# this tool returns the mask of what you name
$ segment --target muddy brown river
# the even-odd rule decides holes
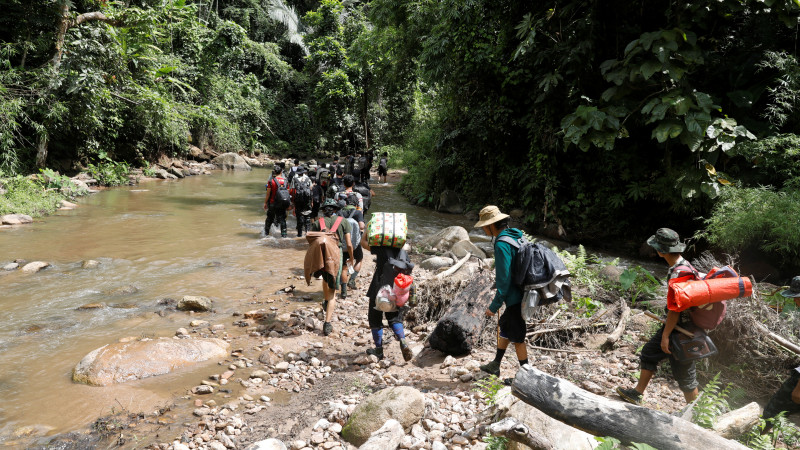
[[[206,320],[229,318],[233,312],[254,309],[252,299],[269,295],[289,284],[305,284],[292,278],[301,274],[306,240],[294,238],[294,220],[289,219],[289,238],[263,237],[263,199],[267,170],[221,173],[175,181],[149,181],[133,187],[111,189],[79,200],[80,207],[38,220],[33,225],[0,230],[0,261],[3,265],[16,259],[48,261],[52,266],[34,275],[18,271],[0,273],[0,432],[0,443],[28,433],[36,435],[58,433],[82,428],[100,416],[116,411],[154,411],[185,392],[215,361],[175,373],[110,387],[91,387],[71,382],[72,369],[89,351],[128,336],[173,336],[177,328],[186,327],[192,318],[182,311],[159,315],[161,298],[179,299],[185,295],[203,295],[214,299],[216,312],[202,317]],[[444,226],[461,225],[471,229],[471,223],[461,216],[446,215],[410,205],[389,185],[375,185],[372,211],[407,212],[412,236],[432,233]],[[101,262],[97,268],[83,269],[80,262],[91,259]],[[104,308],[79,310],[80,305],[103,303]]]

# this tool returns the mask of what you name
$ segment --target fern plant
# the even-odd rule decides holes
[[[739,439],[741,443],[752,449],[761,450],[773,450],[784,447],[791,448],[796,448],[800,442],[800,430],[792,423],[785,418],[786,412],[781,412],[776,416],[768,420],[760,419],[758,425],[754,427],[746,434]],[[784,445],[777,446],[780,441]],[[766,432],[768,426],[772,426]]]
[[[720,373],[717,373],[708,383],[697,400],[693,409],[693,413],[692,422],[704,428],[712,428],[714,422],[718,416],[729,410],[727,398],[732,388],[732,384],[727,384],[723,389],[719,380]]]

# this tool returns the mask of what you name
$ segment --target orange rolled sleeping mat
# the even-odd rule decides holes
[[[692,276],[681,277],[669,281],[669,286],[667,300],[669,309],[673,311],[682,311],[694,306],[698,306],[743,297],[752,297],[752,284],[750,279],[741,277],[728,266],[722,269],[715,268],[702,279],[696,279]]]

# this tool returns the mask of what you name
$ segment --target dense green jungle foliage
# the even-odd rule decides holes
[[[576,238],[639,237],[659,226],[673,226],[685,235],[706,228],[696,235],[729,252],[755,247],[791,266],[800,266],[800,224],[792,212],[800,185],[798,96],[800,69],[796,53],[800,4],[793,0],[610,1],[416,0],[209,0],[0,0],[0,176],[31,172],[44,166],[66,171],[110,161],[142,166],[161,155],[184,155],[190,145],[233,151],[324,156],[369,148],[390,153],[393,162],[410,168],[401,188],[412,201],[433,206],[444,189],[456,190],[469,210],[490,202],[507,209],[520,208],[531,225],[559,225]]]

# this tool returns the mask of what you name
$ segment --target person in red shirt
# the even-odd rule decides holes
[[[273,170],[273,176],[266,185],[266,194],[263,208],[267,213],[264,231],[266,236],[269,236],[272,225],[276,222],[280,227],[281,233],[281,237],[287,237],[287,232],[286,215],[287,209],[290,205],[283,200],[282,192],[278,191],[285,189],[288,197],[288,182],[282,175],[282,166],[276,165]]]

